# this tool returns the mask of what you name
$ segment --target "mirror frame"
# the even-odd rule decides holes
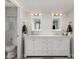
[[[54,19],[58,19],[59,24],[58,28],[59,26],[59,29],[52,29],[52,31],[62,31],[62,16],[52,16],[52,25],[53,27],[53,23]]]

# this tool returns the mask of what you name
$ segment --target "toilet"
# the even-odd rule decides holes
[[[12,45],[5,47],[5,49],[7,53],[7,59],[11,59],[15,57],[16,57],[16,46],[15,45]]]
[[[5,45],[6,58],[7,59],[12,59],[16,57],[17,51],[16,52],[17,48],[17,44],[14,43],[17,42],[13,40],[16,40],[15,34],[14,36],[11,32],[7,34],[6,33]]]

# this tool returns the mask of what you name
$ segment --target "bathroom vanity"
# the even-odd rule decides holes
[[[27,36],[25,40],[25,54],[24,55],[25,57],[30,56],[66,56],[70,57],[70,38],[72,37],[68,36],[56,35],[29,35],[31,36]]]
[[[25,41],[25,54],[24,55],[25,57],[30,56],[66,56],[70,57],[70,38],[72,37],[68,36],[61,35],[62,27],[62,19],[63,17],[62,16],[53,14],[52,17],[52,19],[49,25],[47,21],[47,25],[48,24],[46,27],[44,26],[45,27],[41,26],[45,24],[44,23],[43,24],[44,20],[42,20],[42,16],[38,14],[39,15],[32,15],[31,20],[31,25],[32,23],[31,28],[31,33],[32,31],[31,35],[26,36]],[[54,36],[54,32],[58,34],[56,34]],[[39,33],[42,32],[42,34]],[[60,33],[61,34],[58,33],[59,31]],[[50,35],[45,35],[48,34]],[[50,27],[47,27],[48,26]]]

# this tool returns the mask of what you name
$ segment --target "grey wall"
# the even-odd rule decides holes
[[[5,45],[11,45],[12,43],[16,45],[16,40],[17,42],[16,38],[17,34],[16,36],[17,32],[17,8],[15,7],[5,7]],[[12,42],[11,40],[12,38]]]
[[[5,7],[5,16],[17,16],[17,7]]]

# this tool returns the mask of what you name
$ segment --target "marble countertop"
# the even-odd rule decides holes
[[[30,35],[28,36],[35,37],[71,37],[71,36],[59,35]]]

